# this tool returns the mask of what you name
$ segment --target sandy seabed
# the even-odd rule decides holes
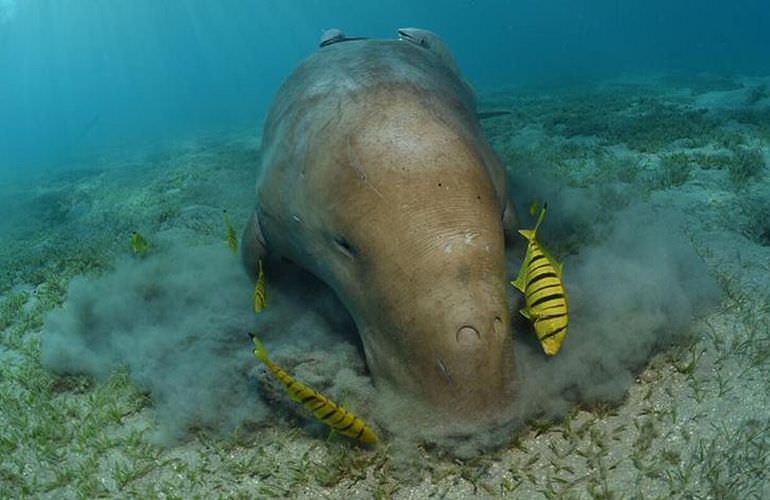
[[[401,498],[495,496],[523,498],[770,498],[770,487],[770,285],[770,79],[664,76],[619,79],[571,88],[488,90],[480,93],[481,109],[511,111],[484,121],[485,131],[514,176],[514,184],[544,196],[562,190],[584,190],[599,220],[636,201],[660,211],[681,213],[687,238],[722,292],[718,303],[693,319],[680,341],[660,349],[634,373],[634,379],[620,402],[574,406],[562,419],[535,418],[498,447],[463,460],[440,448],[413,443],[408,454],[386,437],[376,448],[362,449],[339,437],[328,438],[308,419],[270,396],[255,410],[254,422],[242,417],[235,431],[217,433],[213,422],[184,422],[187,433],[172,442],[157,437],[163,401],[132,377],[131,367],[112,369],[98,376],[54,374],[40,363],[51,311],[66,309],[72,279],[96,280],[114,271],[115,262],[129,256],[129,236],[134,229],[160,242],[177,237],[224,247],[222,209],[240,226],[251,208],[260,139],[252,131],[170,145],[136,159],[96,158],[65,172],[1,184],[0,208],[8,215],[0,225],[4,239],[0,254],[0,496],[45,498],[120,497],[390,497]],[[304,350],[279,352],[277,356],[310,383],[331,380],[352,392],[363,383],[356,362],[345,378],[333,379],[346,365],[313,363],[323,356],[323,337]],[[559,239],[557,230],[551,243],[568,268],[590,238],[602,238],[601,234]],[[341,359],[353,359],[357,351],[348,344]],[[532,195],[517,200],[522,210]]]

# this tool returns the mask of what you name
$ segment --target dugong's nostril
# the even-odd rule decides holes
[[[478,331],[473,326],[465,325],[458,330],[456,335],[456,339],[459,344],[465,346],[472,346],[480,341],[480,335]]]

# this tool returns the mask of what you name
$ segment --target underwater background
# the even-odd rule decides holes
[[[766,51],[770,13],[762,0],[718,1],[521,1],[461,0],[442,2],[279,1],[225,0],[221,2],[177,1],[160,4],[152,1],[80,2],[1,0],[0,13],[0,106],[2,174],[28,168],[59,169],[82,157],[121,148],[149,148],[189,135],[260,125],[277,88],[290,71],[316,47],[320,34],[326,28],[340,27],[350,36],[393,38],[398,27],[417,26],[437,32],[452,49],[466,77],[480,88],[599,78],[626,72],[706,72],[766,74],[770,62]]]
[[[193,496],[422,497],[513,496],[523,498],[770,497],[770,254],[770,6],[762,0],[714,1],[280,1],[110,1],[0,0],[0,498],[57,498]],[[427,419],[377,391],[370,379],[353,324],[329,289],[290,265],[267,270],[268,308],[257,317],[252,306],[253,285],[227,243],[230,225],[241,231],[253,207],[263,122],[279,86],[298,64],[316,51],[322,31],[340,27],[350,36],[395,39],[399,27],[429,28],[444,39],[478,97],[479,110],[505,112],[481,121],[483,130],[508,169],[522,227],[530,227],[529,202],[547,200],[550,211],[540,236],[565,267],[565,284],[573,307],[570,334],[558,356],[546,359],[524,321],[514,322],[520,394],[510,422],[493,433],[450,439],[413,432],[413,421]],[[378,429],[382,442],[367,448],[333,434],[294,403],[251,354],[247,330],[260,331],[275,361],[296,377],[348,406]],[[509,250],[509,276],[515,277],[524,246]],[[147,256],[131,244],[134,231],[148,240]],[[522,305],[510,289],[512,314]]]

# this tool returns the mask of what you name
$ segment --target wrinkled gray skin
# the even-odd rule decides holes
[[[439,411],[434,414],[474,425],[494,419],[511,400],[513,369],[512,335],[509,309],[506,302],[505,239],[515,233],[516,217],[507,199],[505,170],[482,134],[475,113],[474,95],[444,54],[407,40],[358,40],[328,45],[302,63],[281,87],[266,122],[262,146],[261,172],[257,183],[257,207],[243,235],[243,254],[247,268],[253,273],[258,259],[269,253],[287,258],[318,276],[334,290],[353,317],[359,331],[369,369],[377,385],[414,397]]]

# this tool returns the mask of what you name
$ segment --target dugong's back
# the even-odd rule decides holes
[[[333,117],[335,113],[329,113],[323,108],[334,107],[358,94],[363,95],[375,88],[411,87],[427,99],[436,96],[444,103],[449,104],[467,118],[466,123],[475,123],[475,99],[471,89],[452,68],[446,66],[440,57],[432,52],[408,42],[399,40],[359,40],[334,44],[321,49],[301,64],[281,87],[267,119],[263,139],[263,159],[270,161],[269,150],[276,145],[275,141],[286,137],[284,127],[295,129],[287,136],[301,141],[307,132],[320,125],[319,116]],[[303,151],[301,144],[295,144],[296,150]]]

